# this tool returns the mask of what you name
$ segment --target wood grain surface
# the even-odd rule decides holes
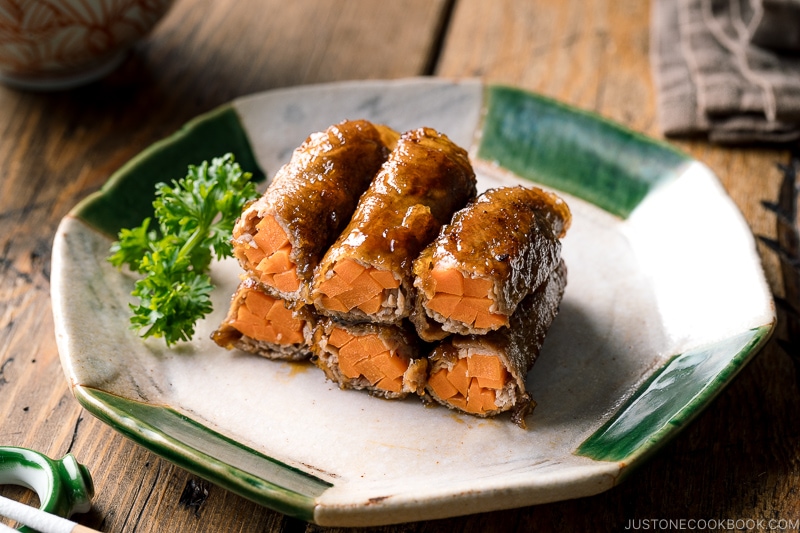
[[[28,93],[0,87],[0,445],[26,446],[59,458],[69,451],[91,470],[97,488],[91,512],[73,517],[78,523],[106,532],[181,532],[322,531],[326,529],[285,517],[199,479],[124,438],[85,412],[71,395],[58,360],[49,295],[50,250],[57,223],[75,203],[99,188],[112,172],[151,143],[169,135],[189,119],[235,97],[274,88],[336,80],[417,76],[473,77],[517,85],[599,113],[649,135],[659,137],[649,59],[649,5],[641,0],[411,0],[396,2],[361,0],[177,0],[173,10],[117,71],[103,81],[78,89],[57,93]],[[689,428],[620,486],[594,497],[511,510],[373,529],[386,532],[619,531],[635,521],[651,519],[800,519],[800,433],[796,419],[800,406],[795,360],[776,341],[787,336],[782,310],[781,325],[766,348]],[[776,240],[777,218],[762,202],[777,202],[783,175],[777,164],[789,164],[790,150],[764,147],[722,148],[696,139],[674,143],[711,168],[719,177],[757,235]],[[758,247],[770,285],[777,297],[784,297],[784,271],[776,253],[761,240]],[[0,493],[35,503],[33,493],[5,486]],[[187,486],[203,495],[190,506],[180,500]]]

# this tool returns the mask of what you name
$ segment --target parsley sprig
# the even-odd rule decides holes
[[[156,187],[156,197],[153,203],[156,226],[151,228],[152,220],[147,217],[139,227],[120,230],[117,242],[112,244],[108,260],[117,267],[126,265],[133,271],[143,275],[135,284],[132,294],[139,302],[130,304],[132,328],[143,331],[142,337],[163,337],[168,346],[192,338],[196,322],[213,310],[210,298],[213,286],[208,273],[212,259],[232,256],[231,233],[235,222],[246,203],[258,196],[251,173],[242,171],[230,153],[197,166],[189,166],[186,177],[171,184],[159,183]]]

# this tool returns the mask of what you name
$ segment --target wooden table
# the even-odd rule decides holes
[[[400,2],[365,0],[177,0],[172,11],[117,72],[98,84],[62,93],[39,94],[0,89],[0,444],[29,447],[59,458],[69,451],[92,471],[97,491],[91,512],[76,517],[80,523],[107,532],[318,531],[324,529],[273,512],[206,482],[208,498],[198,511],[178,503],[185,486],[200,479],[129,441],[85,412],[71,395],[59,363],[51,314],[49,273],[52,240],[58,222],[76,202],[98,189],[114,170],[150,144],[172,133],[189,119],[241,95],[281,87],[337,80],[418,76],[474,77],[521,86],[598,113],[659,138],[649,60],[649,6],[641,0],[408,0]],[[782,323],[772,340],[726,391],[686,431],[620,486],[594,497],[485,514],[379,528],[383,531],[619,531],[638,519],[800,519],[800,450],[798,364],[776,341],[790,341],[790,330]],[[720,148],[699,140],[675,143],[716,172],[757,235],[777,239],[776,218],[761,202],[777,200],[783,175],[777,165],[790,162],[789,150],[762,148]],[[758,242],[767,278],[777,298],[790,286],[775,252]],[[5,486],[0,492],[31,502],[33,494]]]

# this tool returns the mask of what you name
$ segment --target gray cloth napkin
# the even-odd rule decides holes
[[[757,142],[787,142],[800,139],[800,0],[653,0],[651,31],[651,59],[657,91],[659,120],[663,134],[670,136],[707,135],[710,141],[729,144]]]

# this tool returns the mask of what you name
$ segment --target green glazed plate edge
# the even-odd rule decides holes
[[[626,218],[651,191],[671,179],[691,158],[667,144],[645,137],[592,113],[579,110],[531,92],[502,85],[485,85],[486,111],[476,157],[494,163],[523,178],[557,188],[588,201],[621,218]],[[113,237],[120,228],[136,225],[151,212],[153,186],[166,177],[183,177],[186,166],[232,151],[239,163],[259,180],[265,179],[235,110],[229,103],[194,119],[172,135],[148,147],[113,174],[101,190],[80,202],[70,213],[98,231]],[[299,490],[288,489],[269,480],[257,478],[170,437],[161,424],[151,425],[129,416],[144,407],[137,402],[75,384],[73,394],[87,410],[138,443],[182,467],[272,509],[313,522],[315,500],[330,484],[239,444],[165,406],[144,406],[150,415],[166,423],[175,421],[193,428],[197,435],[229,444],[241,452],[275,464]],[[647,393],[647,386],[667,369],[669,363],[656,372],[608,422],[582,443],[574,453],[602,461],[615,461],[627,466],[649,456],[697,415],[763,345],[774,329],[774,323],[756,328],[752,343],[732,357],[717,380],[689,403],[676,411],[666,425],[650,427],[641,447],[624,447],[609,441],[608,429],[625,417],[629,403]],[[546,151],[565,149],[546,134],[548,121],[574,120],[579,145],[574,158],[582,168],[593,169],[591,181],[581,183],[576,174],[564,173],[562,164]],[[624,187],[613,186],[614,175],[620,177]],[[624,154],[623,163],[607,154]],[[537,167],[531,162],[541,156],[543,162]],[[604,147],[599,152],[591,147],[598,142]]]

